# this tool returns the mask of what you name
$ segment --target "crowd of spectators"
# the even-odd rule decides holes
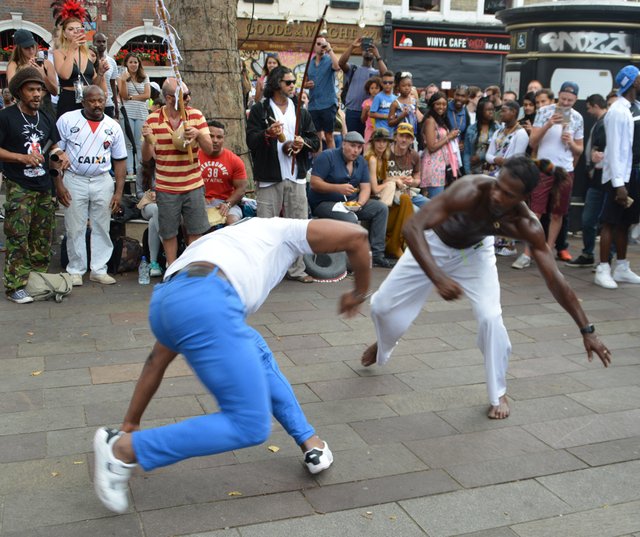
[[[605,96],[593,95],[587,99],[587,110],[597,121],[585,148],[590,181],[585,216],[584,251],[573,259],[567,248],[567,219],[576,163],[585,150],[584,120],[575,107],[580,87],[573,81],[563,82],[557,97],[537,80],[530,81],[524,96],[492,86],[485,88],[461,85],[447,92],[434,83],[417,89],[410,72],[391,70],[372,41],[358,37],[339,58],[325,37],[316,40],[305,87],[300,89],[297,74],[282,64],[276,53],[269,53],[248,102],[246,138],[253,166],[253,186],[242,160],[224,147],[225,125],[214,119],[207,120],[194,105],[187,85],[181,87],[188,119],[184,122],[176,106],[178,82],[170,77],[160,86],[149,79],[137,54],[129,53],[120,69],[106,53],[107,37],[98,33],[89,48],[81,20],[66,18],[47,58],[40,58],[34,37],[27,30],[18,30],[14,37],[16,46],[7,71],[9,81],[26,68],[30,70],[29,81],[42,81],[34,122],[43,114],[58,117],[58,127],[70,128],[68,113],[83,109],[79,122],[94,119],[105,114],[114,119],[106,130],[112,138],[100,140],[109,154],[112,177],[122,159],[128,176],[137,175],[137,192],[143,217],[149,221],[151,276],[162,276],[159,252],[163,249],[168,265],[178,256],[180,229],[188,244],[217,225],[239,221],[248,190],[254,186],[257,217],[322,218],[361,222],[368,228],[374,267],[391,268],[404,251],[403,225],[412,214],[464,174],[497,175],[507,158],[524,153],[549,163],[537,188],[531,193],[530,208],[547,226],[548,243],[569,266],[591,266],[599,211],[605,197],[597,184],[605,158]],[[109,209],[122,197],[121,178],[117,175],[115,187],[99,193],[89,191],[96,176],[104,177],[104,162],[92,172],[85,159],[105,159],[104,155],[65,155],[58,183],[60,193],[72,176],[84,178],[87,188],[86,199]],[[91,280],[107,284],[115,282],[101,262],[113,247],[104,230],[104,212],[100,217],[85,207],[74,213],[75,225],[66,224],[73,243],[79,245],[77,219],[86,216],[101,230],[99,264],[71,263],[67,268],[81,286],[83,271],[91,269]],[[305,283],[312,282],[300,257],[288,270],[288,278]],[[496,254],[508,256],[518,254],[515,242],[496,236]],[[532,264],[526,244],[512,267],[523,270]],[[6,106],[16,97],[24,121],[29,124],[18,93],[2,94]],[[76,204],[75,195],[63,199],[67,208]],[[337,91],[336,76],[342,73],[342,90]],[[363,57],[360,65],[351,60],[355,52]],[[125,160],[119,144],[127,146]],[[300,99],[300,116],[295,114]]]

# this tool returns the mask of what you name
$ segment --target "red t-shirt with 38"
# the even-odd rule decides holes
[[[205,195],[206,199],[216,199],[227,200],[234,190],[233,181],[247,179],[247,174],[243,161],[236,155],[228,149],[223,148],[221,156],[215,157],[210,156],[199,150],[198,155],[201,174],[205,187]]]

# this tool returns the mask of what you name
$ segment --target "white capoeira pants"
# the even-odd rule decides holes
[[[506,393],[506,374],[511,345],[502,317],[500,301],[500,291],[494,249],[494,237],[489,236],[473,247],[462,249],[451,248],[442,242],[435,232],[430,230],[424,233],[432,255],[437,264],[446,274],[460,285],[471,302],[478,325],[477,343],[484,357],[487,386],[490,404],[498,406],[500,397]],[[414,258],[408,248],[371,299],[371,310],[377,336],[378,351],[377,364],[384,365],[390,358],[394,348],[420,312],[427,300],[434,286]]]

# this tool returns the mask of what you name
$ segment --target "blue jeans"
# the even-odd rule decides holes
[[[431,199],[436,196],[440,194],[444,191],[445,186],[438,186],[436,187],[427,187],[427,194],[429,199]]]
[[[426,197],[420,194],[417,194],[411,198],[412,203],[417,207],[420,208],[430,200]]]
[[[355,110],[345,109],[345,117],[348,131],[358,131],[363,137],[365,132],[365,124],[361,120],[361,111]]]
[[[136,168],[141,167],[142,158],[142,154],[141,150],[142,146],[142,127],[144,124],[145,120],[141,119],[131,119],[130,117],[129,122],[133,134],[133,138],[135,142],[135,148],[131,143],[131,142],[125,134],[125,143],[127,150],[126,170],[128,175],[132,175],[134,172],[133,154],[135,153]]]
[[[582,216],[583,248],[582,253],[586,256],[593,257],[600,213],[601,213],[604,200],[604,191],[589,187],[585,195],[585,201]]]
[[[281,373],[267,344],[257,331],[246,324],[244,306],[234,288],[215,272],[203,277],[179,274],[168,282],[155,286],[150,306],[150,324],[155,337],[165,346],[184,355],[195,374],[217,400],[220,411],[212,414],[190,418],[178,423],[136,432],[131,436],[138,463],[147,471],[192,457],[209,455],[261,444],[270,436],[272,413],[297,443],[301,444],[316,433],[307,421],[289,383]]]

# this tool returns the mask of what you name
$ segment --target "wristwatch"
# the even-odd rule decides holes
[[[580,332],[582,335],[593,334],[595,331],[595,327],[594,325],[590,323],[584,327],[580,328]]]
[[[374,59],[379,62],[382,58],[379,56]]]

